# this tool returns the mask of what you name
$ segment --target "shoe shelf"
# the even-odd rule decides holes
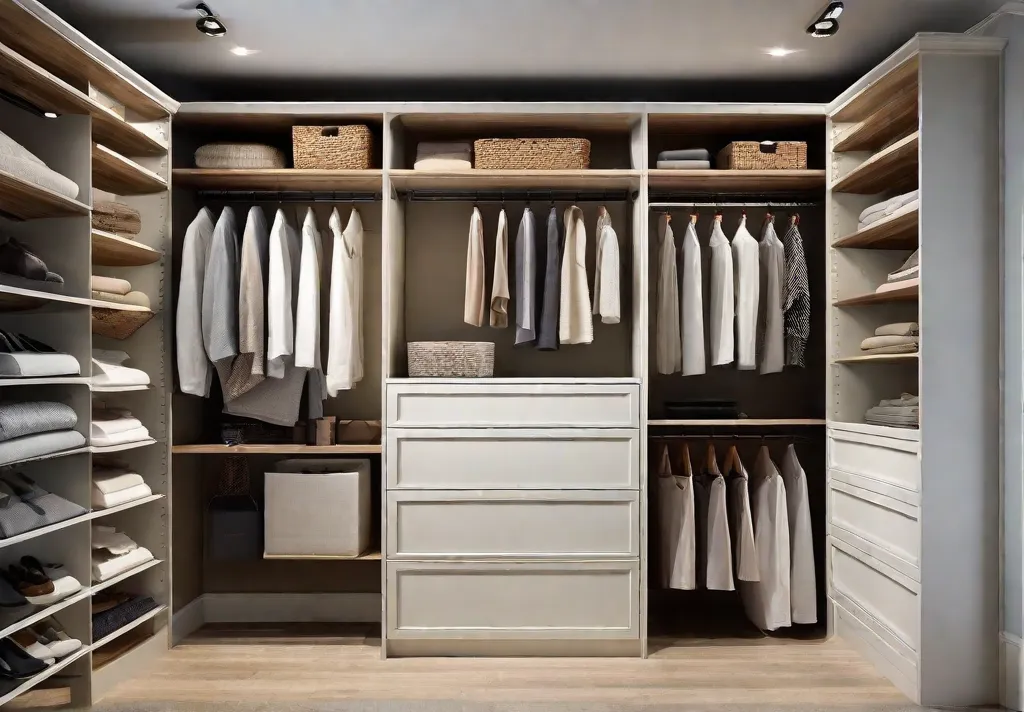
[[[93,585],[88,590],[88,595],[92,595],[141,573],[164,563],[163,559],[153,559],[107,580]]]
[[[51,665],[37,675],[23,682],[12,690],[0,697],[0,706],[4,705],[27,691],[33,688],[57,673],[88,654],[92,648],[83,644],[82,648]]]
[[[126,385],[122,386],[112,385],[108,386],[100,385],[90,385],[90,390],[94,393],[108,393],[131,392],[150,390],[152,386],[148,385]]]
[[[66,598],[47,607],[42,608],[27,616],[9,624],[0,630],[0,638],[6,637],[18,631],[35,624],[76,603],[90,597],[93,591],[84,585],[82,589]]]
[[[97,519],[140,506],[163,499],[165,494],[154,494],[149,496],[128,502],[112,507],[92,510],[89,514],[89,519]]]
[[[135,629],[150,620],[155,618],[167,610],[167,605],[159,605],[158,607],[133,620],[125,625],[93,643],[92,648],[97,649],[113,641]]]

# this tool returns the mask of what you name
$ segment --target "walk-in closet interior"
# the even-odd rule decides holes
[[[1000,229],[1002,40],[962,34],[919,34],[829,104],[175,102],[33,0],[0,0],[0,462],[0,703],[29,708],[57,690],[88,706],[151,669],[204,626],[230,624],[239,638],[273,624],[359,625],[382,658],[464,656],[634,657],[712,645],[721,657],[754,646],[807,646],[839,636],[915,703],[970,706],[999,699]],[[576,167],[536,168],[554,154]]]

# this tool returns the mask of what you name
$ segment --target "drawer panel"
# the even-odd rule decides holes
[[[849,531],[894,556],[919,568],[920,548],[920,527],[918,506],[857,486],[841,479],[842,473],[832,472],[830,482],[830,510],[831,525]]]
[[[600,491],[578,492],[496,490],[492,491],[436,491],[430,492],[396,491],[388,493],[387,551],[389,559],[530,557],[591,558],[639,558],[639,493],[635,491]]]
[[[387,638],[587,639],[639,638],[639,564],[635,562],[585,563],[486,563],[466,564],[387,562]]]
[[[888,438],[862,433],[829,429],[829,467],[895,485],[916,492],[920,492],[920,461],[918,455],[919,445],[917,441]]]
[[[600,429],[406,429],[388,428],[387,433],[386,467],[388,488],[449,489],[639,489],[639,432],[634,430]]]
[[[639,428],[639,386],[626,384],[600,385],[540,384],[490,384],[483,382],[464,384],[388,384],[388,427],[604,427]]]
[[[908,577],[845,542],[832,537],[830,551],[832,571],[832,585],[836,594],[844,596],[863,609],[914,651],[918,650],[920,635],[919,584]]]

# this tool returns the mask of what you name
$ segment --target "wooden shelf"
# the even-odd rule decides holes
[[[918,248],[919,220],[919,208],[915,205],[913,209],[901,214],[897,214],[871,224],[864,228],[842,238],[833,243],[833,247],[840,248],[903,249],[914,249]]]
[[[166,155],[168,148],[167,144],[151,136],[123,119],[111,110],[93,101],[89,113],[92,117],[93,138],[98,142],[128,156],[157,156]]]
[[[107,508],[96,508],[89,512],[89,519],[96,519],[140,506],[163,499],[166,496],[162,494],[153,494],[146,497],[141,498],[115,506]]]
[[[90,306],[92,299],[72,296],[60,293],[53,293],[44,291],[4,285],[0,285],[0,311],[20,311],[39,308],[50,305]]]
[[[648,427],[668,426],[677,427],[683,426],[708,428],[723,427],[766,427],[789,426],[808,426],[825,425],[825,419],[751,419],[717,420],[648,420]]]
[[[93,187],[118,195],[144,195],[166,191],[167,185],[165,180],[150,170],[102,145],[94,143],[92,150]]]
[[[918,80],[919,60],[915,56],[894,69],[852,98],[832,116],[833,122],[846,123],[864,121],[884,107],[896,95],[911,89],[916,94]]]
[[[882,293],[871,293],[844,299],[834,302],[834,306],[841,307],[879,304],[910,301],[917,301],[919,294],[919,285],[913,285]]]
[[[235,445],[213,444],[199,444],[195,445],[173,445],[172,454],[271,454],[294,455],[317,454],[378,454],[382,452],[382,446],[378,444],[352,444],[321,446],[316,446],[293,444],[251,444]]]
[[[89,214],[91,209],[88,205],[22,179],[4,171],[0,171],[0,213],[22,220],[63,217]]]
[[[686,193],[734,194],[753,193],[764,195],[775,193],[786,194],[821,191],[826,187],[826,174],[824,170],[777,170],[773,171],[757,170],[667,170],[651,169],[649,173],[649,186],[650,190],[674,191]]]
[[[871,115],[847,131],[834,147],[835,152],[878,151],[894,140],[912,133],[917,129],[919,122],[918,94],[915,80],[914,85],[906,87],[891,97]]]
[[[197,189],[231,190],[318,191],[360,192],[365,191],[382,192],[382,171],[376,170],[267,169],[216,169],[181,168],[172,170],[172,183],[174,187],[185,187]]]
[[[839,364],[853,365],[860,364],[899,364],[916,363],[919,358],[919,353],[903,353],[899,354],[873,354],[840,358],[835,360],[834,363]]]
[[[498,190],[502,189],[517,190],[604,190],[639,189],[642,174],[636,170],[591,170],[495,170],[437,171],[393,170],[389,174],[393,185],[397,191],[420,190]]]
[[[839,192],[871,195],[914,187],[917,182],[919,139],[919,132],[915,132],[877,153],[837,182],[832,187],[832,192]]]
[[[87,300],[91,306],[95,308],[134,312],[140,312],[153,313],[151,308],[139,305],[111,302],[94,299]]]
[[[264,554],[263,558],[266,560],[299,560],[322,561],[378,561],[382,559],[382,555],[380,551],[368,551],[356,556],[313,555],[272,555]]]
[[[158,262],[163,256],[162,252],[131,239],[93,228],[92,233],[92,264],[104,266],[121,267],[141,266]]]

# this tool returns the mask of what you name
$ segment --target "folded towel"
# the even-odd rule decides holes
[[[63,403],[47,401],[31,401],[27,402],[16,402],[0,403],[0,441],[6,441],[25,436],[53,431],[68,430],[75,427],[77,423],[77,415],[72,407]]]
[[[93,487],[100,492],[104,494],[109,494],[131,488],[144,483],[143,478],[139,474],[131,472],[106,472],[93,470]]]
[[[92,559],[92,574],[94,582],[103,582],[154,559],[152,552],[143,547],[139,547],[127,553],[119,556],[113,556],[94,553]]]
[[[920,410],[919,406],[875,406],[867,411],[874,415],[899,416],[908,416],[917,415]]]
[[[919,334],[919,325],[915,322],[901,322],[888,324],[878,327],[875,331],[875,336],[911,336]]]
[[[917,353],[919,350],[919,346],[916,342],[914,343],[865,349],[861,350],[863,355],[879,355],[890,354]]]
[[[872,223],[892,215],[913,203],[917,202],[919,198],[919,191],[915,190],[910,192],[893,197],[872,205],[865,209],[859,216],[859,227],[865,227]]]
[[[123,417],[112,420],[94,420],[91,425],[91,434],[93,438],[103,436],[110,436],[129,431],[137,430],[142,427],[141,421],[134,417]]]
[[[661,169],[689,170],[710,169],[711,166],[710,161],[704,160],[658,160],[656,168]]]
[[[887,335],[883,336],[875,336],[864,339],[859,347],[863,350],[884,347],[903,345],[917,345],[919,340],[918,336],[896,336]]]
[[[468,158],[472,153],[472,145],[468,142],[460,141],[462,142],[421,142],[417,144],[417,159],[426,158],[431,158],[437,155],[452,154],[463,155]]]
[[[91,548],[98,550],[102,549],[112,554],[117,555],[123,554],[138,548],[137,543],[125,534],[118,531],[113,527],[94,525],[92,528],[92,535]]]
[[[74,449],[86,445],[86,438],[76,430],[63,430],[29,435],[13,439],[0,443],[0,466]]]
[[[891,282],[902,281],[917,275],[919,272],[920,259],[919,250],[915,250],[901,266],[899,269],[888,274],[887,282]]]
[[[867,414],[864,421],[869,424],[890,427],[910,429],[919,429],[919,421],[917,417],[902,417],[884,416]]]
[[[149,298],[145,293],[137,291],[132,291],[124,295],[109,292],[92,290],[92,298],[97,300],[109,302],[116,304],[125,304],[145,307],[150,309],[151,305]]]
[[[91,444],[95,446],[110,446],[138,442],[150,439],[150,435],[147,428],[143,427],[113,434],[93,434],[91,437]]]
[[[42,377],[68,375],[80,375],[81,371],[78,361],[72,355],[61,353],[46,353],[18,352],[16,353],[0,353],[0,377]]]
[[[893,282],[888,282],[880,286],[876,289],[876,293],[880,294],[888,292],[916,286],[919,286],[920,282],[919,277],[911,277],[904,280]]]
[[[94,488],[92,492],[92,505],[97,508],[108,508],[113,507],[147,497],[152,496],[152,491],[150,487],[144,483],[132,487],[115,492],[109,493],[103,493]]]
[[[429,171],[459,171],[472,169],[472,162],[468,159],[436,158],[426,158],[415,161],[414,170]]]
[[[150,385],[150,378],[144,371],[122,365],[124,361],[128,360],[129,356],[124,352],[93,349],[92,363],[93,367],[92,384],[98,386],[115,386]]]
[[[93,291],[106,292],[121,295],[128,294],[132,289],[131,284],[127,280],[103,276],[93,275],[91,278],[91,288]]]
[[[883,400],[879,402],[879,407],[909,406],[918,406],[920,401],[919,397],[908,393],[903,393],[900,398]]]
[[[668,161],[689,160],[710,161],[710,153],[707,149],[699,148],[691,149],[667,150],[659,153],[657,157],[657,161]]]

